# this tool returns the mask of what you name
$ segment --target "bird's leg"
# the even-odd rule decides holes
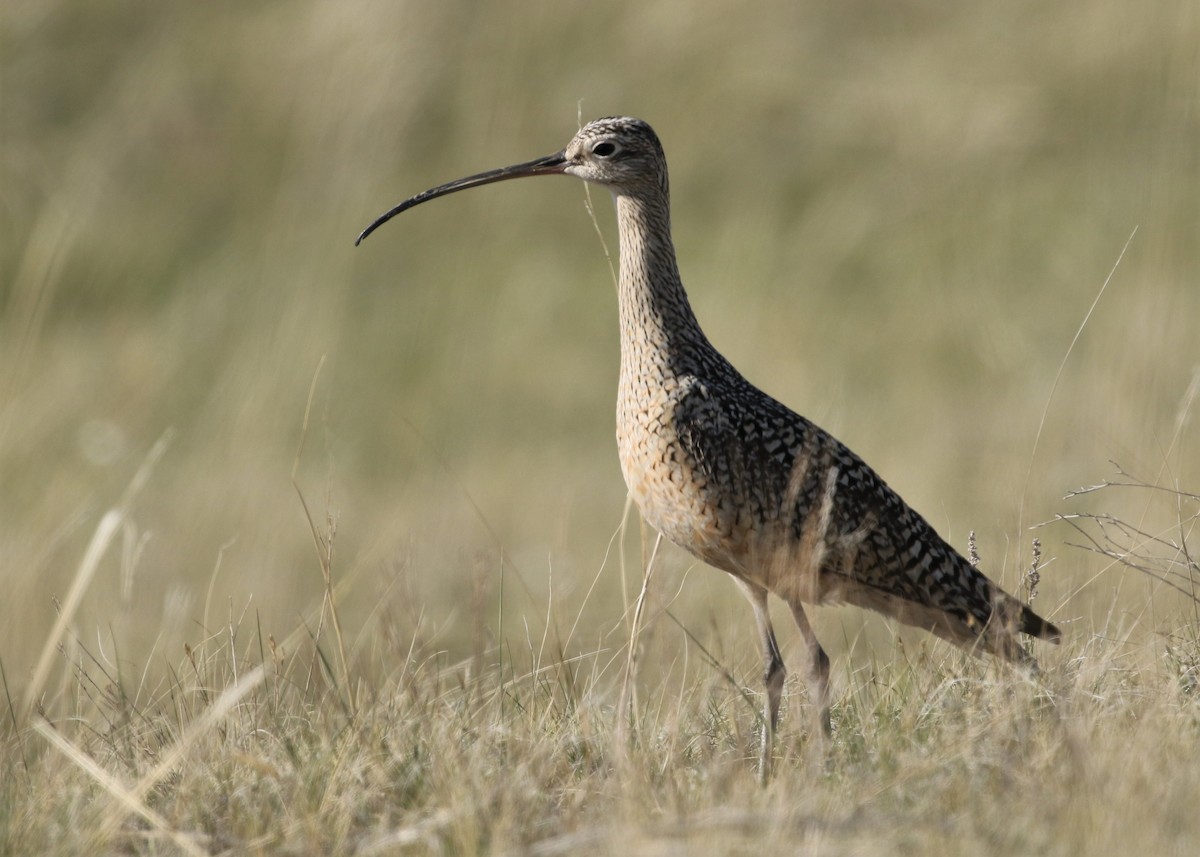
[[[750,602],[753,610],[763,650],[765,667],[763,678],[767,696],[763,719],[763,729],[759,763],[759,780],[764,786],[770,777],[773,746],[786,670],[774,633],[768,609],[768,591],[763,587],[738,578],[734,578]]]
[[[810,659],[808,680],[811,694],[818,709],[818,716],[822,737],[826,737],[831,734],[829,681],[830,663],[827,655],[822,648],[800,601],[795,600],[788,602],[795,621],[807,646]]]

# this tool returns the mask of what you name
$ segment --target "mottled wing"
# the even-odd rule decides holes
[[[818,602],[849,602],[934,632],[962,645],[979,641],[984,648],[1012,659],[1022,656],[1009,642],[1015,629],[1053,640],[1059,631],[996,586],[950,546],[861,459],[835,438],[739,378],[738,388],[716,391],[705,387],[701,398],[681,413],[680,439],[709,485],[723,486],[712,498],[721,506],[721,519],[735,553],[741,550],[743,573],[764,573],[763,585],[783,597]]]

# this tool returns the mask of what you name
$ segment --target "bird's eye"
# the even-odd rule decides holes
[[[595,156],[606,158],[615,154],[617,150],[617,146],[613,142],[607,141],[603,141],[598,143],[593,147],[592,152]]]

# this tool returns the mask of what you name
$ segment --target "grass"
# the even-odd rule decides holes
[[[759,724],[752,659],[727,664],[679,620],[662,592],[645,615],[656,628],[652,668],[626,657],[623,624],[589,648],[558,637],[573,618],[548,601],[543,636],[479,643],[470,657],[454,663],[418,614],[413,622],[384,607],[353,636],[351,669],[341,659],[335,596],[280,642],[245,608],[210,620],[208,635],[176,657],[163,652],[134,672],[118,654],[69,634],[58,653],[66,668],[59,687],[19,705],[10,695],[3,802],[8,853],[137,853],[554,854],[577,853],[871,853],[1188,853],[1199,833],[1200,775],[1186,763],[1200,735],[1199,570],[1188,542],[1200,517],[1200,496],[1136,482],[1113,482],[1094,490],[1143,489],[1180,510],[1174,526],[1153,536],[1113,517],[1081,515],[1072,522],[1097,550],[1145,576],[1168,577],[1189,594],[1190,619],[1148,647],[1133,634],[1071,633],[1061,650],[1044,653],[1045,674],[1034,680],[928,641],[886,659],[841,668],[829,744],[812,744],[804,688],[789,684],[775,778],[760,789],[754,772]],[[117,511],[104,518],[76,579],[84,582],[119,524]],[[322,572],[332,581],[333,534],[315,529]],[[488,626],[481,599],[473,599],[471,625]],[[639,617],[647,601],[642,594],[626,613]],[[628,680],[643,688],[625,703]]]
[[[1196,639],[1194,552],[1200,233],[1196,4],[1102,2],[843,5],[754,2],[734,17],[718,4],[617,3],[530,13],[527,4],[263,3],[146,4],[12,0],[0,12],[0,661],[3,683],[0,853],[772,853],[1185,853],[1195,839]],[[1017,592],[1041,540],[1037,606],[1068,631],[1061,648],[1037,647],[1046,675],[1037,686],[853,610],[818,608],[814,623],[835,664],[835,735],[826,758],[809,746],[804,686],[790,682],[776,779],[763,791],[753,784],[760,666],[749,613],[728,580],[664,545],[640,603],[642,555],[615,461],[611,419],[617,352],[611,279],[579,186],[566,181],[511,183],[424,207],[357,250],[353,236],[397,199],[448,178],[550,152],[568,137],[582,117],[628,112],[653,122],[671,158],[676,246],[695,309],[712,340],[757,384],[845,439],[962,551],[972,530],[983,570]],[[599,227],[613,248],[613,218],[603,194],[593,196]],[[800,644],[780,616],[786,660],[801,663]]]
[[[404,597],[388,601],[352,636],[350,668],[342,651],[332,559],[336,528],[312,524],[319,573],[330,593],[287,640],[277,641],[248,608],[204,616],[204,636],[177,656],[161,653],[136,666],[113,650],[112,632],[93,645],[70,633],[58,644],[106,550],[113,548],[127,505],[103,515],[44,648],[65,666],[57,687],[42,688],[48,672],[39,666],[25,702],[9,697],[4,796],[6,845],[11,853],[539,853],[685,850],[689,853],[794,852],[1047,853],[1186,853],[1198,832],[1193,808],[1200,784],[1186,759],[1200,733],[1195,588],[1200,576],[1188,542],[1200,513],[1198,495],[1154,486],[1119,471],[1119,478],[1084,493],[1138,489],[1159,501],[1137,527],[1114,516],[1082,513],[1069,519],[1088,545],[1117,563],[1182,590],[1194,608],[1189,621],[1149,646],[1129,630],[1117,636],[1074,629],[1061,651],[1047,652],[1043,681],[1029,681],[936,644],[843,666],[830,746],[815,750],[807,735],[803,687],[790,686],[776,779],[764,790],[756,786],[755,660],[714,654],[732,645],[719,633],[705,644],[673,614],[670,592],[651,596],[646,623],[655,628],[652,657],[629,709],[621,701],[632,669],[622,623],[591,647],[570,644],[579,616],[564,615],[550,594],[542,635],[496,644],[479,635],[471,657],[454,663],[420,612],[403,615]],[[466,624],[482,629],[493,625],[482,598],[473,594]],[[163,451],[160,446],[124,496],[131,503]],[[1179,512],[1171,527],[1152,520],[1165,503]],[[642,616],[646,599],[631,599],[626,615]]]

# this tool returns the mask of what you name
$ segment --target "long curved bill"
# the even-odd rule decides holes
[[[559,152],[554,154],[523,163],[488,171],[463,178],[429,189],[402,202],[377,218],[359,235],[355,242],[356,247],[376,229],[395,216],[415,206],[432,199],[462,190],[505,180],[529,176],[561,174],[565,171],[567,160],[564,152]]]

